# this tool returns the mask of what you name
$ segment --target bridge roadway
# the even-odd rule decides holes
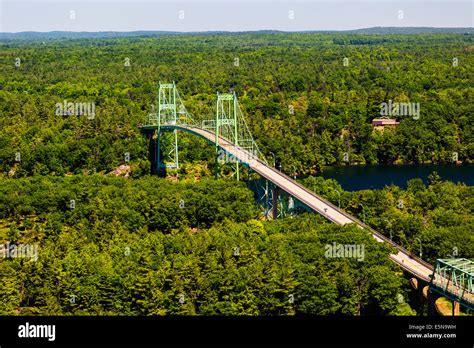
[[[377,241],[389,244],[398,251],[389,255],[390,259],[409,273],[429,283],[433,272],[433,266],[421,259],[413,255],[408,251],[349,214],[323,198],[317,195],[283,173],[266,164],[256,156],[221,137],[218,142],[220,147],[253,170],[280,188],[326,218],[335,223],[341,225],[353,223],[359,227],[368,230]],[[194,126],[169,124],[163,126],[163,128],[178,129],[193,133],[205,139],[215,145],[216,137],[214,132]],[[439,284],[450,282],[450,280],[436,276],[433,282]],[[462,296],[463,299],[472,303],[472,294],[464,292]]]

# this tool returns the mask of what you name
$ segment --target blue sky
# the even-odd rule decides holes
[[[288,31],[305,30],[344,30],[380,26],[391,26],[404,27],[408,26],[453,27],[473,27],[473,1],[441,0],[424,1],[420,0],[367,0],[363,1],[343,0],[324,1],[318,0],[301,0],[297,1],[279,0],[214,0],[208,1],[198,0],[176,1],[150,0],[135,1],[129,0],[87,0],[83,1],[59,0],[0,0],[0,32],[36,31],[125,31],[146,30],[185,31],[242,31],[267,29]]]

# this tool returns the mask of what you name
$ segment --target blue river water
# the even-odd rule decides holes
[[[448,180],[456,183],[461,182],[470,186],[474,185],[474,165],[456,165],[381,165],[326,167],[319,175],[327,179],[330,178],[337,180],[345,191],[354,191],[366,189],[380,189],[387,185],[393,184],[406,189],[408,179],[420,178],[427,184],[429,174],[435,171],[440,175],[443,180]]]

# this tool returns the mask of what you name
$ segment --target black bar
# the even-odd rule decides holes
[[[473,347],[474,338],[473,334],[474,322],[473,317],[304,317],[169,317],[0,317],[0,348],[7,348],[17,346],[50,346],[78,344],[83,345],[129,345],[133,347],[146,344],[157,346],[178,345],[188,345],[193,346],[215,344],[222,346],[237,345],[280,345],[291,346],[308,344],[314,347],[316,344],[353,346],[362,345],[390,346]],[[48,341],[48,337],[38,338],[19,338],[19,326],[28,323],[38,325],[55,325],[55,341]],[[456,334],[456,338],[407,338],[407,334]],[[455,325],[455,328],[440,328],[439,325]],[[410,329],[409,325],[420,327]]]

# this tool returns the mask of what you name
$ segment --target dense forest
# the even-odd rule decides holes
[[[353,226],[336,226],[313,214],[304,214],[273,221],[264,221],[250,191],[245,184],[227,180],[183,180],[176,182],[151,176],[135,179],[96,175],[89,176],[55,177],[47,176],[4,180],[0,188],[0,239],[17,245],[35,244],[39,246],[38,259],[13,259],[0,263],[2,314],[124,314],[137,315],[164,314],[241,315],[339,314],[348,315],[367,314],[410,315],[416,314],[405,301],[408,296],[407,280],[388,257],[391,248],[375,241],[368,233]],[[428,187],[418,180],[410,181],[406,191],[393,186],[383,190],[344,192],[335,181],[310,177],[303,182],[320,194],[334,200],[335,188],[341,192],[341,206],[362,218],[359,203],[363,203],[365,220],[388,236],[393,231],[392,239],[417,255],[419,246],[414,239],[420,239],[424,258],[432,263],[439,255],[474,258],[474,244],[472,211],[474,196],[473,188],[446,182],[432,174]],[[325,246],[332,243],[365,245],[365,258],[325,258]],[[395,205],[401,197],[406,201],[403,211]]]
[[[342,164],[413,163],[453,162],[455,152],[459,161],[472,162],[474,154],[473,124],[474,120],[473,75],[473,34],[364,35],[348,34],[275,33],[271,34],[211,35],[195,36],[185,35],[133,38],[29,41],[3,40],[0,45],[0,172],[8,173],[14,166],[15,175],[79,173],[83,171],[110,171],[123,161],[125,151],[130,153],[132,166],[146,168],[147,150],[137,126],[155,105],[158,81],[176,81],[188,110],[194,114],[213,117],[216,92],[236,91],[250,128],[266,156],[273,154],[288,173],[294,165],[299,175],[313,173],[326,165]],[[381,103],[392,102],[420,103],[420,117],[399,116],[400,126],[375,132],[370,122],[381,114]],[[56,115],[56,102],[94,102],[96,116],[92,118]],[[182,147],[195,149],[187,160],[203,159],[209,156],[205,146]],[[21,153],[21,166],[15,167],[16,153]]]
[[[149,142],[137,127],[156,106],[157,82],[176,81],[187,108],[193,115],[214,115],[216,92],[236,91],[246,120],[263,153],[288,173],[296,171],[303,184],[365,222],[417,255],[421,249],[424,259],[431,262],[440,257],[474,257],[473,215],[474,193],[472,186],[446,181],[433,172],[427,184],[417,179],[409,181],[406,190],[390,185],[381,190],[345,191],[336,181],[310,176],[328,165],[352,164],[451,163],[455,152],[462,163],[474,161],[473,34],[366,35],[342,33],[263,33],[215,35],[167,35],[138,37],[22,40],[0,40],[0,243],[38,245],[38,258],[0,258],[0,315],[307,315],[414,315],[423,313],[409,304],[410,285],[400,269],[388,259],[392,247],[376,242],[368,232],[351,225],[339,227],[310,212],[268,222],[245,182],[211,178],[214,149],[202,140],[185,134],[180,137],[180,169],[168,172],[165,178],[150,175]],[[379,131],[372,128],[371,120],[380,116],[380,105],[387,101],[420,103],[420,117],[399,116],[400,125]],[[364,246],[364,259],[327,257],[325,248],[333,244]],[[95,116],[57,114],[57,103],[95,103]],[[116,168],[129,165],[125,176]]]
[[[368,234],[353,226],[340,227],[323,221],[321,217],[311,214],[290,219],[262,222],[250,191],[244,184],[221,180],[171,183],[165,179],[150,177],[134,180],[94,175],[58,178],[40,177],[6,180],[0,189],[1,221],[8,221],[0,231],[0,238],[17,244],[36,243],[40,245],[37,260],[13,259],[0,263],[0,292],[1,314],[40,314],[47,315],[80,314],[144,315],[193,314],[209,315],[374,314],[409,315],[415,313],[404,300],[408,289],[407,282],[388,258],[389,247],[377,242]],[[353,258],[325,258],[325,245],[335,243],[365,244],[364,262]],[[76,197],[74,208],[70,206],[70,197]]]

